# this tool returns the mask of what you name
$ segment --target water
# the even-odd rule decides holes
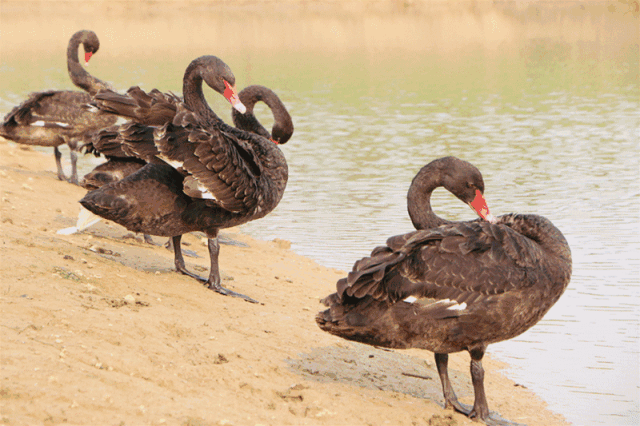
[[[392,235],[413,230],[406,211],[406,191],[417,170],[432,159],[453,154],[474,163],[484,174],[487,201],[494,214],[514,212],[543,214],[562,230],[573,251],[573,276],[567,292],[538,325],[511,341],[491,345],[488,352],[511,364],[507,374],[545,399],[553,409],[579,425],[626,425],[639,423],[639,358],[640,210],[639,157],[638,18],[622,3],[519,4],[455,6],[445,3],[429,11],[418,4],[402,7],[396,2],[363,9],[360,3],[341,3],[328,8],[310,4],[265,13],[203,4],[196,11],[178,11],[169,3],[148,19],[124,18],[112,10],[108,20],[95,19],[90,10],[76,12],[84,27],[93,28],[101,38],[101,51],[92,60],[91,71],[121,89],[136,84],[180,92],[182,71],[190,60],[204,53],[219,54],[234,70],[240,87],[258,82],[274,89],[290,109],[296,129],[293,139],[283,147],[290,169],[290,180],[283,200],[273,214],[242,229],[258,238],[291,240],[293,249],[327,266],[346,269]],[[56,13],[22,18],[4,15],[0,38],[3,55],[0,71],[0,112],[6,112],[32,90],[70,87],[62,58],[69,35],[78,29]],[[435,191],[433,203],[436,213],[454,220],[472,219],[472,212],[444,190]],[[228,103],[209,94],[210,103],[227,120]],[[265,107],[257,110],[269,127],[271,122]],[[81,165],[85,170],[93,166],[86,158]],[[19,37],[27,22],[28,37]]]

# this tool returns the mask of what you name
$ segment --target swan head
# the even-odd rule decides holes
[[[238,112],[245,113],[247,109],[241,101],[235,88],[235,77],[229,66],[216,56],[208,55],[197,58],[191,62],[185,73],[185,77],[194,72],[200,78],[205,81],[208,86],[225,97]]]
[[[470,206],[478,216],[484,220],[495,223],[497,219],[490,213],[487,203],[483,195],[484,191],[484,182],[481,173],[475,166],[468,162],[454,157],[446,157],[439,160],[435,160],[436,166],[436,173],[440,173],[441,179],[440,184],[463,202]]]
[[[100,44],[99,40],[94,31],[84,30],[79,33],[81,33],[81,40],[85,53],[85,65],[89,65],[89,61],[93,54],[94,54],[99,50]]]
[[[274,123],[272,130],[272,140],[277,144],[284,144],[288,142],[292,135],[294,129],[285,128],[278,123]]]

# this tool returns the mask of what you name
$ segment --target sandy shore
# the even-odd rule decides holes
[[[258,241],[231,230],[225,233],[249,247],[223,245],[220,260],[225,285],[264,302],[259,306],[211,292],[196,281],[173,272],[172,254],[162,246],[150,247],[118,225],[101,223],[79,235],[59,236],[56,231],[74,224],[84,189],[56,180],[53,156],[0,140],[1,233],[2,237],[0,294],[2,355],[0,399],[2,424],[55,424],[131,425],[144,424],[211,425],[284,425],[288,424],[357,425],[473,425],[466,417],[441,408],[442,396],[431,352],[413,351],[386,351],[344,341],[320,331],[314,321],[319,299],[329,293],[344,272],[326,268],[289,250],[287,241]],[[566,424],[561,417],[546,410],[545,404],[531,392],[500,375],[501,364],[487,358],[485,365],[489,406],[510,420],[531,425]],[[463,402],[472,403],[467,354],[454,355],[451,364],[454,383]],[[201,258],[187,258],[187,266],[205,276],[209,267],[206,248],[198,237],[190,234],[184,240]]]

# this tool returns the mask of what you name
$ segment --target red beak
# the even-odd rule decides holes
[[[246,112],[246,107],[242,103],[239,98],[237,93],[235,87],[230,84],[225,80],[223,79],[226,88],[223,95],[232,105],[236,110],[243,114]]]
[[[469,204],[476,213],[483,219],[492,223],[496,223],[497,219],[490,213],[485,199],[483,195],[480,190],[476,190],[476,195],[473,201]]]
[[[92,52],[85,52],[85,64],[88,65],[89,63],[89,61],[93,54]]]

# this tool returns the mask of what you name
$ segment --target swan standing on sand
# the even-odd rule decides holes
[[[22,144],[54,147],[58,179],[66,180],[61,163],[61,154],[57,146],[64,144],[69,145],[72,170],[69,181],[78,184],[76,149],[79,141],[88,134],[112,125],[117,121],[117,117],[108,114],[92,112],[88,106],[92,96],[102,89],[110,89],[109,85],[89,74],[79,62],[78,51],[80,44],[84,46],[86,64],[99,47],[98,36],[92,31],[82,30],[75,33],[70,39],[67,51],[67,62],[69,75],[73,83],[87,92],[69,91],[47,91],[32,93],[29,98],[6,115],[0,129],[0,136]]]
[[[218,263],[219,246],[217,238],[220,229],[235,226],[263,217],[276,207],[283,195],[288,177],[287,163],[276,143],[261,136],[226,125],[209,107],[202,91],[202,81],[227,98],[238,111],[246,111],[234,89],[235,79],[229,67],[216,56],[204,56],[192,61],[185,73],[183,88],[184,103],[175,97],[152,95],[153,101],[137,103],[136,98],[122,99],[122,95],[99,94],[95,97],[101,109],[107,109],[142,122],[158,124],[170,109],[175,111],[171,120],[155,130],[153,143],[147,140],[125,141],[125,148],[149,163],[133,174],[120,181],[106,185],[88,193],[80,202],[88,210],[102,217],[120,224],[132,231],[155,235],[173,237],[176,270],[204,282],[214,291],[256,302],[252,298],[221,287]],[[181,234],[200,230],[207,235],[211,264],[209,278],[200,277],[186,270],[180,247]],[[152,111],[159,111],[156,118]]]
[[[484,373],[481,361],[488,345],[518,336],[538,322],[565,291],[570,279],[572,266],[570,249],[562,233],[545,217],[527,214],[508,214],[496,218],[490,214],[483,196],[484,183],[479,170],[469,163],[453,157],[445,157],[434,161],[422,168],[414,179],[408,193],[408,210],[416,231],[389,238],[385,246],[377,247],[370,256],[356,262],[348,277],[337,281],[337,292],[322,300],[330,308],[318,314],[316,320],[321,329],[344,338],[372,345],[394,348],[421,348],[434,352],[445,400],[445,406],[489,424],[502,424],[500,420],[490,416],[484,388]],[[471,375],[475,396],[473,408],[458,402],[448,376],[448,354],[465,350],[471,354]],[[482,219],[468,222],[450,222],[435,215],[431,209],[430,198],[433,189],[442,186],[472,207]]]
[[[133,156],[131,151],[126,152],[124,148],[124,140],[128,138],[130,144],[135,142],[129,139],[133,137],[139,140],[145,139],[149,142],[153,142],[153,127],[135,125],[136,132],[132,130],[132,124],[125,124],[118,126],[113,126],[99,131],[92,141],[82,145],[86,153],[92,153],[97,156],[104,155],[108,161],[95,167],[92,171],[85,175],[80,184],[88,190],[93,190],[107,184],[119,181],[141,169],[147,163],[143,159]],[[285,144],[291,137],[294,130],[292,119],[285,106],[275,92],[265,86],[253,85],[245,88],[238,94],[240,101],[246,108],[244,115],[232,107],[232,119],[236,128],[257,134],[273,141],[278,144]],[[253,113],[254,106],[259,102],[264,102],[270,109],[274,117],[274,121],[271,133],[265,129]],[[85,229],[99,220],[100,216],[90,215],[84,208],[80,215],[78,224],[74,227],[58,231],[62,234],[71,234]],[[144,234],[145,243],[154,244],[149,235]],[[168,248],[173,250],[173,244],[170,238]]]

